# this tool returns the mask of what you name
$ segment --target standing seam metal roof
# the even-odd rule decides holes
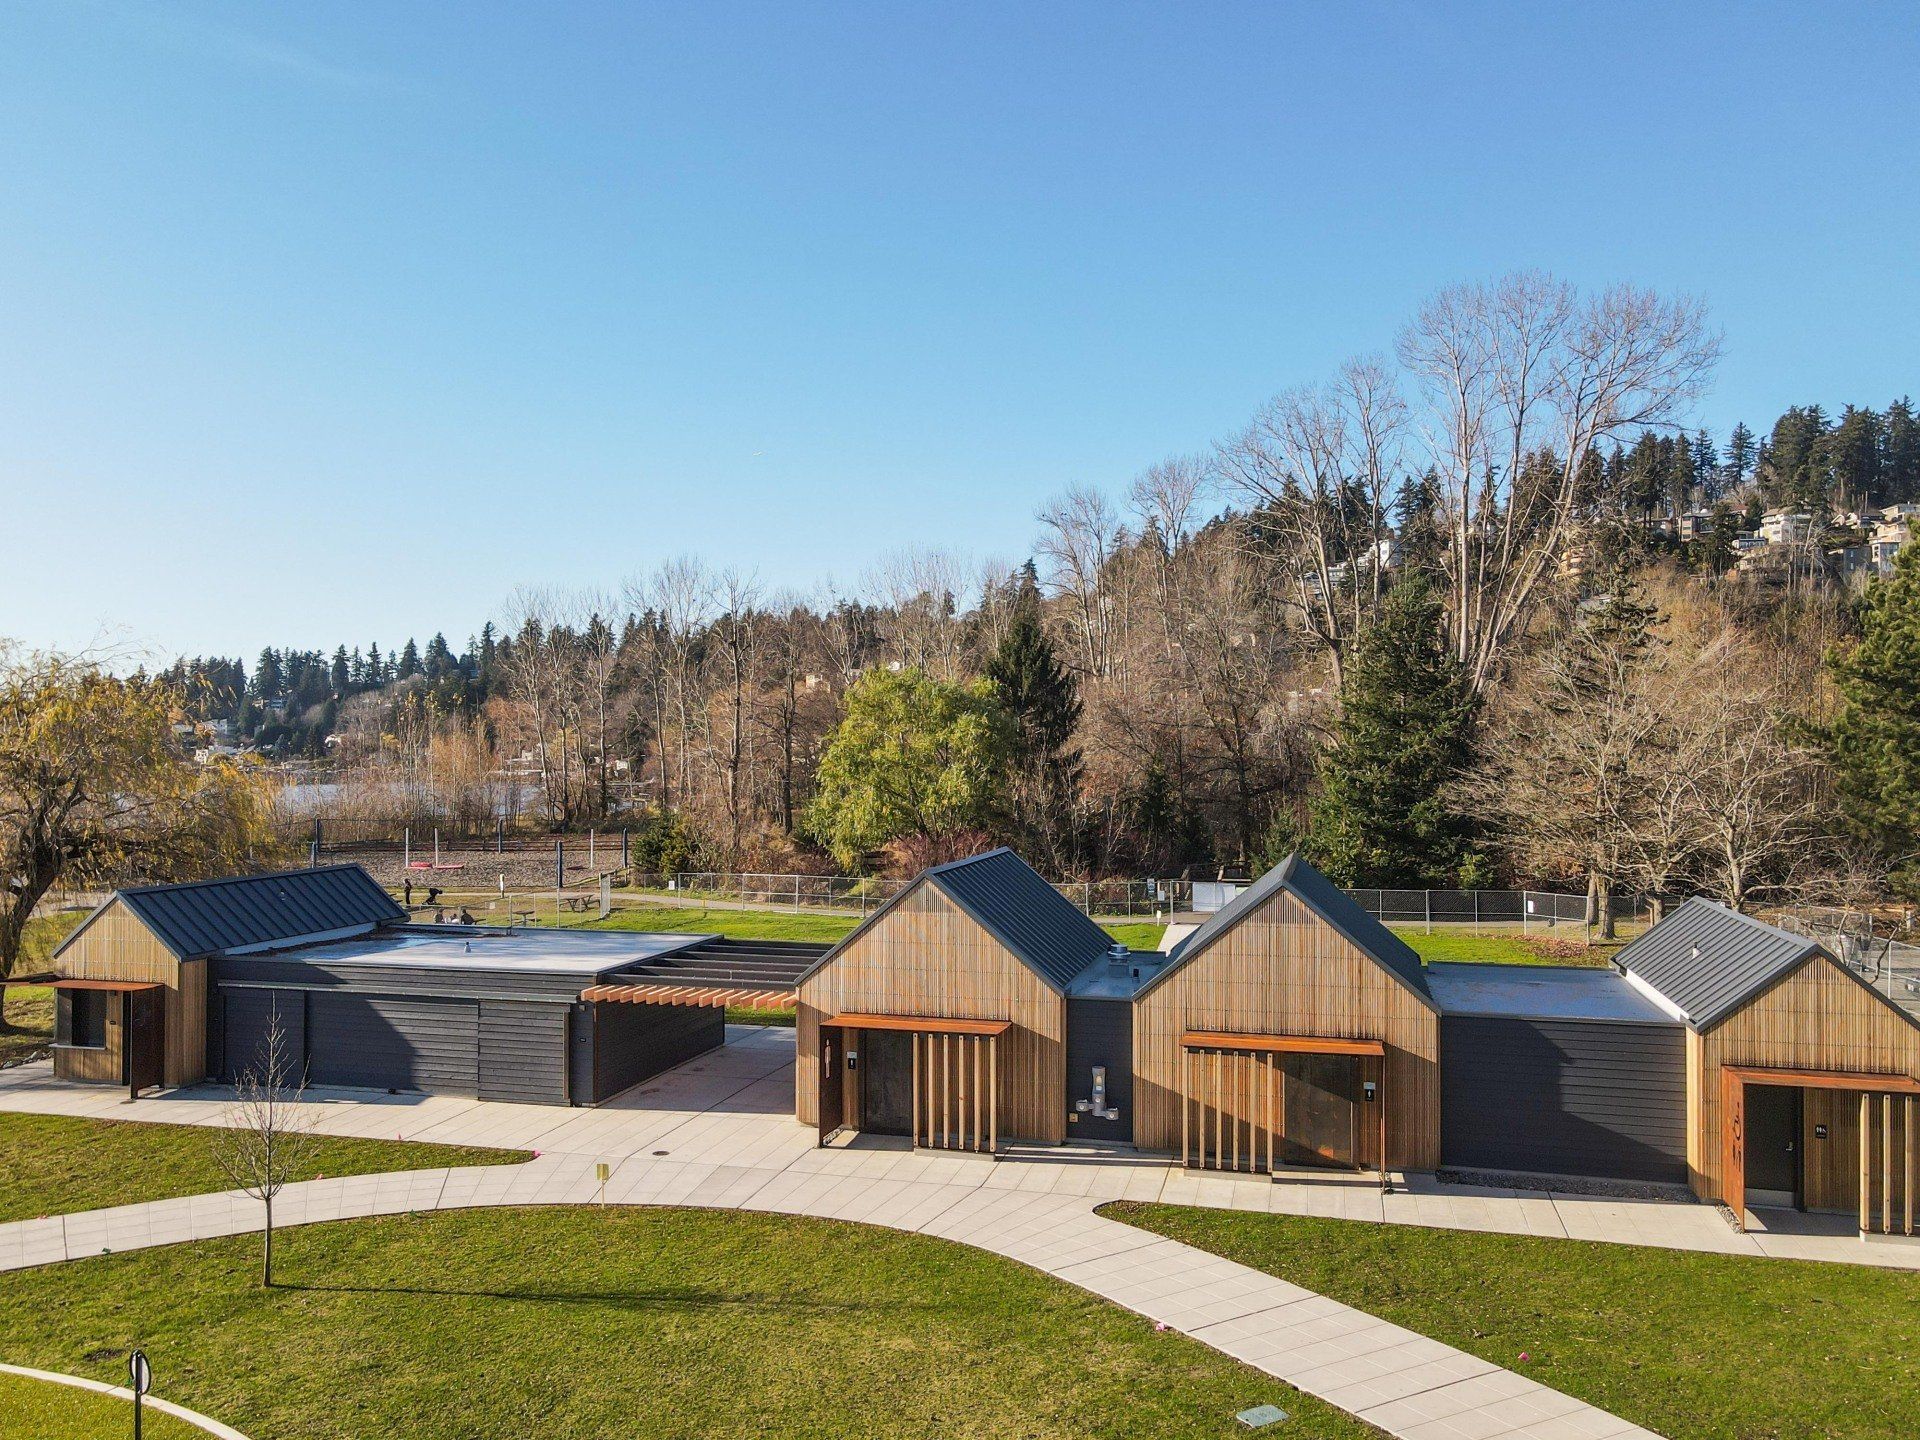
[[[922,883],[933,884],[1053,988],[1064,993],[1071,980],[1095,960],[1106,955],[1113,944],[1111,937],[1011,850],[1005,847],[928,868],[798,977],[803,982],[877,924]]]
[[[182,884],[128,888],[114,895],[176,955],[186,958],[404,920],[406,914],[362,866],[353,864]],[[65,943],[72,944],[87,926],[81,925]]]
[[[1169,965],[1144,988],[1142,993],[1163,981],[1237,923],[1284,889],[1419,996],[1429,1007],[1437,1010],[1418,954],[1295,852],[1256,880],[1175,947]]]
[[[1696,1030],[1710,1027],[1792,972],[1815,954],[1829,954],[1817,942],[1743,914],[1711,900],[1695,896],[1621,951],[1614,962],[1677,1006]]]
[[[1114,942],[1111,937],[1011,850],[1005,847],[929,869],[925,876],[1029,966],[1062,991],[1088,965],[1107,954]]]

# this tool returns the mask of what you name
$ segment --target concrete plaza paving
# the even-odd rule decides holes
[[[1736,1234],[1712,1206],[1447,1185],[1425,1176],[1398,1177],[1390,1195],[1364,1179],[1303,1174],[1275,1179],[1189,1173],[1163,1157],[1077,1149],[1018,1149],[1000,1158],[922,1151],[877,1138],[823,1150],[793,1117],[792,1031],[739,1028],[727,1045],[596,1109],[566,1109],[436,1096],[314,1091],[315,1128],[325,1133],[528,1149],[537,1157],[524,1165],[441,1169],[319,1180],[288,1187],[275,1204],[280,1224],[479,1206],[591,1203],[603,1197],[596,1166],[610,1165],[605,1202],[749,1209],[870,1223],[962,1242],[1023,1262],[1183,1332],[1407,1440],[1601,1440],[1652,1433],[1534,1381],[1261,1272],[1095,1214],[1098,1204],[1128,1199],[1727,1252],[1920,1267],[1920,1249],[1819,1234]],[[226,1192],[0,1225],[0,1271],[258,1229],[259,1204]],[[199,1086],[126,1103],[116,1091],[58,1083],[44,1063],[0,1072],[0,1109],[194,1125],[223,1123],[229,1096],[217,1086]]]

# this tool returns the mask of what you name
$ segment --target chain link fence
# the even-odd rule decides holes
[[[1802,906],[1785,909],[1773,917],[1774,923],[1819,942],[1870,985],[1920,1020],[1920,946],[1895,938],[1887,925],[1865,910]]]

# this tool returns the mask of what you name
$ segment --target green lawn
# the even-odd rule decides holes
[[[121,1440],[131,1433],[131,1402],[74,1387],[0,1372],[0,1440]],[[207,1440],[205,1431],[146,1407],[143,1414],[143,1437],[154,1440]],[[92,1377],[125,1384],[125,1366],[122,1362],[117,1375]]]
[[[54,1026],[54,992],[50,987],[8,985],[0,995],[4,1024],[0,1024],[0,1066],[24,1062],[50,1053]]]
[[[1379,1432],[1201,1345],[1018,1264],[956,1244],[877,1228],[795,1217],[663,1209],[565,1208],[456,1211],[289,1229],[276,1246],[279,1287],[256,1288],[257,1237],[242,1237],[105,1257],[8,1275],[2,1351],[17,1363],[111,1378],[129,1344],[145,1347],[172,1397],[265,1440],[407,1436],[411,1440],[601,1437],[1057,1437],[1232,1437],[1237,1410],[1271,1401],[1294,1413],[1288,1436],[1356,1440]]]
[[[1477,934],[1465,929],[1436,929],[1432,934],[1417,926],[1392,926],[1388,927],[1427,962],[1463,962],[1567,966],[1604,966],[1616,947],[1582,946],[1582,932],[1572,930],[1564,940],[1497,932]]]
[[[76,1117],[0,1113],[0,1156],[4,1156],[6,1182],[0,1186],[0,1222],[229,1189],[212,1156],[211,1130],[205,1127],[85,1119]],[[299,1178],[352,1175],[421,1168],[517,1163],[532,1158],[528,1152],[381,1140],[315,1136],[309,1172]]]
[[[1677,1440],[1909,1440],[1920,1432],[1920,1274],[1852,1266],[1711,1255],[1608,1244],[1127,1203],[1104,1207],[1105,1214],[1267,1271],[1541,1381]]]

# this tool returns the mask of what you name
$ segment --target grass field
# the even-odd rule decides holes
[[[54,995],[48,987],[8,985],[0,994],[0,1067],[36,1058],[50,1052],[54,1026]],[[22,953],[15,973],[27,976],[45,974],[50,953],[85,916],[82,912],[72,911],[30,919],[23,937]]]
[[[1571,940],[1497,932],[1476,934],[1467,929],[1438,929],[1430,933],[1418,926],[1392,926],[1388,927],[1427,962],[1467,962],[1527,965],[1605,965],[1616,947],[1582,946],[1577,938],[1582,934],[1576,929]]]
[[[626,1437],[1069,1437],[1232,1437],[1237,1410],[1270,1401],[1295,1414],[1288,1435],[1351,1440],[1378,1432],[1216,1352],[1068,1285],[982,1251],[907,1233],[797,1217],[657,1209],[569,1208],[459,1211],[289,1229],[277,1246],[282,1284],[266,1291],[252,1284],[258,1239],[240,1236],[10,1274],[0,1349],[17,1363],[112,1379],[127,1345],[142,1345],[174,1398],[264,1440]]]
[[[212,1132],[206,1127],[94,1120],[75,1117],[0,1113],[0,1156],[5,1156],[5,1183],[0,1186],[0,1222],[229,1189],[229,1185],[212,1158]],[[316,1135],[305,1177],[353,1175],[422,1168],[519,1163],[531,1158],[528,1152]]]
[[[121,1440],[131,1433],[131,1402],[74,1387],[0,1372],[0,1440]],[[150,1440],[204,1440],[207,1432],[146,1407],[143,1416],[143,1436]],[[109,1377],[113,1383],[125,1383],[124,1364],[119,1374]]]
[[[1108,1215],[1269,1272],[1531,1377],[1677,1440],[1908,1440],[1920,1432],[1920,1274],[1841,1265],[1724,1256],[1585,1242],[1127,1203],[1104,1208]]]

